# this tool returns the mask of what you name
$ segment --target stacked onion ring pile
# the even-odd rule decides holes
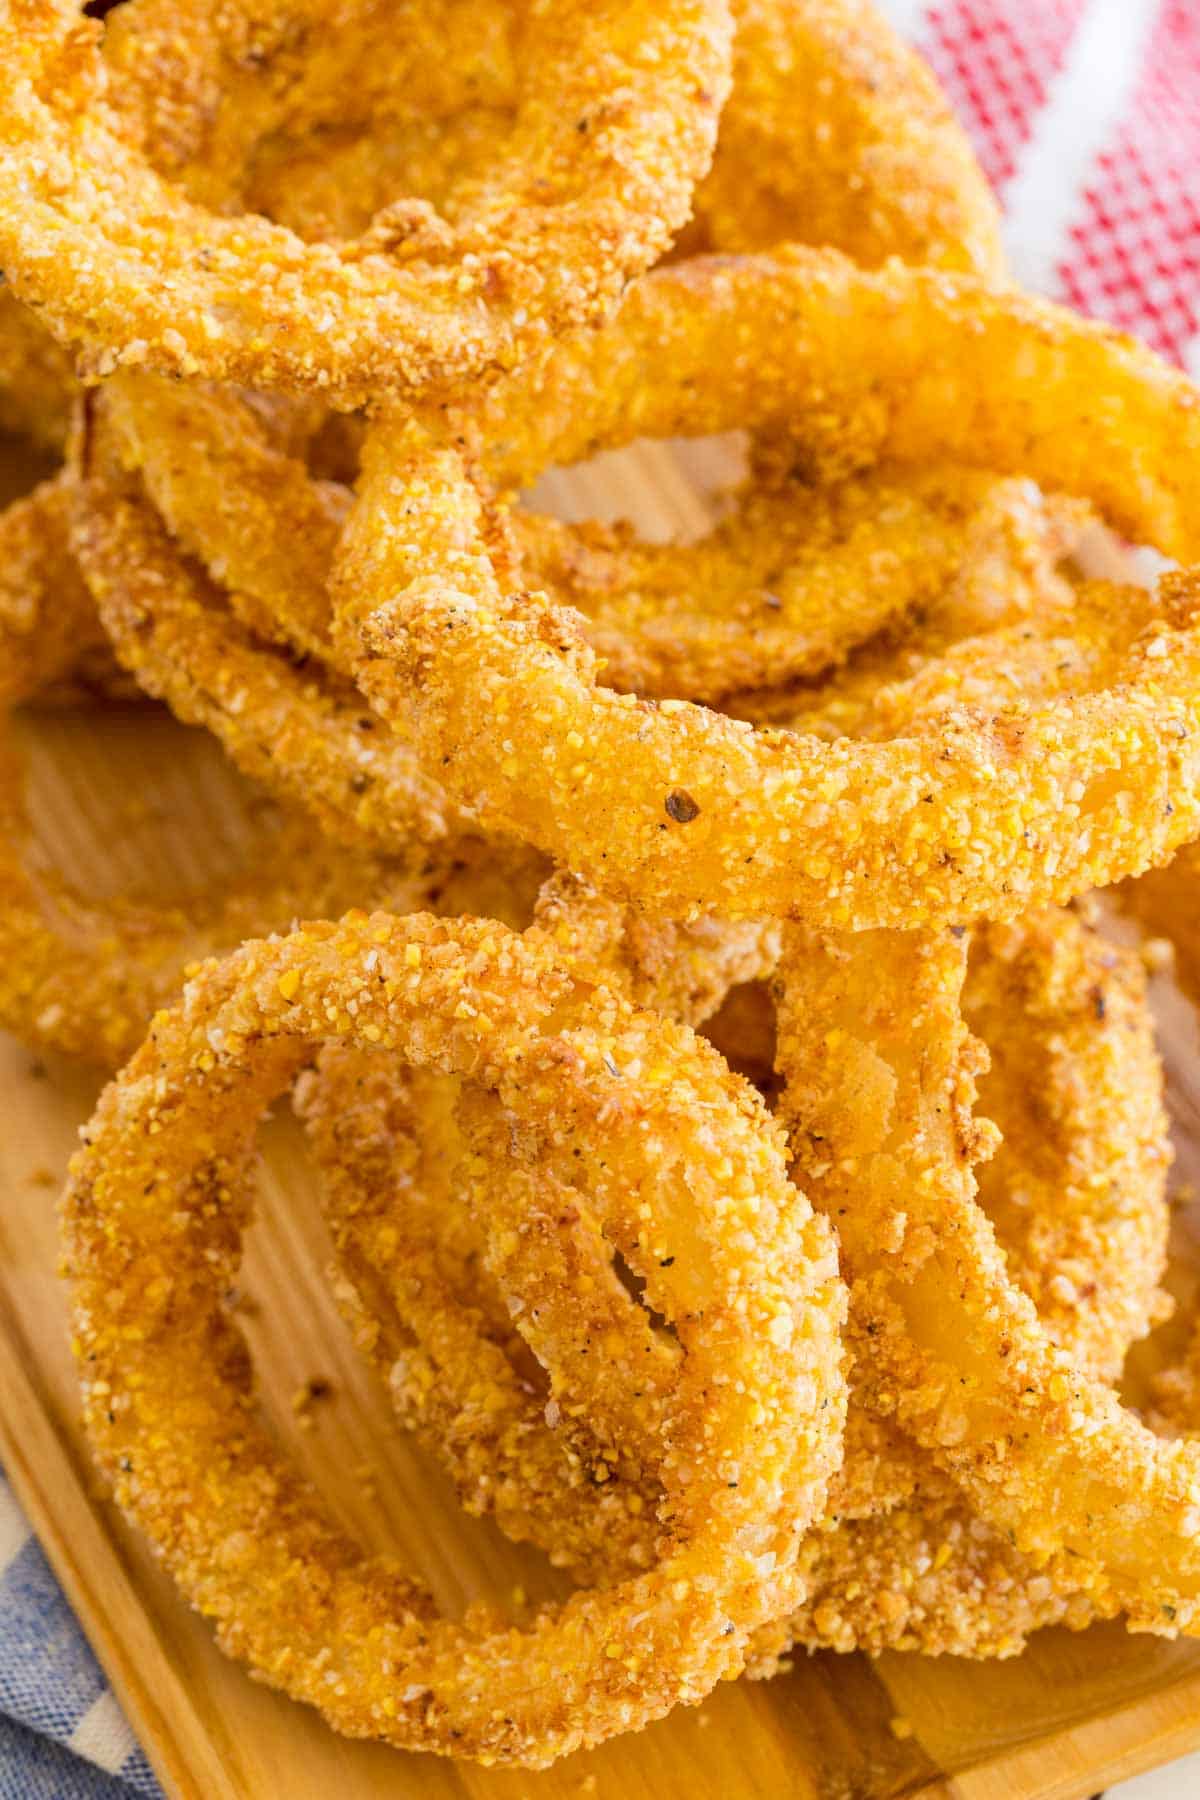
[[[1198,983],[1189,893],[1200,836],[1200,390],[1134,342],[1018,292],[1007,277],[994,201],[934,81],[864,0],[336,0],[0,0],[0,428],[13,446],[0,527],[0,680],[9,706],[153,698],[212,735],[279,814],[272,844],[243,875],[168,904],[83,894],[41,854],[10,720],[0,861],[0,1022],[26,1040],[116,1068],[72,1164],[60,1216],[87,1430],[99,1470],[225,1650],[350,1734],[475,1760],[541,1766],[814,1648],[1006,1657],[1047,1623],[1200,1635],[1200,1347],[1164,1376],[1144,1417],[1118,1391],[1127,1353],[1166,1316],[1168,1124],[1141,959],[1104,929],[1095,889],[1177,946],[1184,985]],[[571,1596],[520,1618],[443,1618],[419,1579],[357,1543],[261,1420],[229,1293],[251,1215],[258,1124],[290,1092],[320,1174],[336,1303],[408,1427],[477,1511],[572,1575]],[[602,450],[739,433],[744,473],[684,537],[553,515],[537,497]],[[1156,587],[1087,576],[1085,549],[1105,527],[1173,561]]]

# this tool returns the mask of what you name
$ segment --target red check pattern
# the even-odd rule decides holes
[[[1073,229],[1060,273],[1063,296],[1076,306],[1137,333],[1166,354],[1183,355],[1200,328],[1200,9],[1195,0],[1175,0],[1162,8],[1130,110],[1113,143],[1099,158],[1095,176],[1085,191],[1083,217]]]
[[[985,173],[996,188],[1000,190],[1015,172],[1034,123],[1046,103],[1052,79],[1061,67],[1087,0],[964,0],[957,5],[935,5],[930,8],[920,46],[960,117],[968,126]]]
[[[1061,167],[1075,192],[1058,197],[1066,219],[1040,283],[1056,298],[1132,332],[1200,373],[1200,0],[932,0],[924,6],[885,1],[933,67],[975,144],[985,170],[1005,202],[1028,158],[1042,152],[1037,179],[1051,182]],[[1055,149],[1069,144],[1073,112],[1088,111],[1095,95],[1103,141],[1090,152],[1082,181]],[[1113,75],[1106,95],[1097,95],[1090,75],[1097,63]],[[1131,19],[1139,20],[1136,67],[1130,67]],[[1086,54],[1088,72],[1071,84],[1073,59]],[[1017,220],[1013,220],[1013,257],[1020,262]],[[1104,61],[1111,31],[1111,66]]]

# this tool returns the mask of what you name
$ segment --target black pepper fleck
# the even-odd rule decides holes
[[[686,790],[676,789],[666,796],[665,809],[669,817],[677,823],[684,824],[689,823],[697,817],[701,810],[700,806]]]

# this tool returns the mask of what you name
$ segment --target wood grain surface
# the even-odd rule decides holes
[[[207,1800],[391,1799],[556,1800],[719,1800],[893,1800],[916,1794],[958,1800],[1072,1800],[1200,1744],[1200,1647],[1129,1637],[1118,1628],[1043,1635],[1023,1658],[994,1666],[893,1655],[878,1660],[813,1656],[769,1684],[727,1684],[700,1707],[541,1774],[490,1771],[339,1740],[309,1711],[257,1685],[215,1650],[207,1627],[189,1612],[96,1485],[81,1436],[63,1298],[56,1278],[55,1199],[72,1145],[100,1087],[94,1073],[0,1040],[0,1458],[169,1794]],[[345,1520],[369,1545],[393,1549],[421,1570],[445,1608],[520,1591],[531,1600],[557,1590],[545,1563],[460,1513],[442,1476],[397,1429],[378,1385],[352,1348],[326,1294],[327,1248],[302,1145],[290,1119],[280,1116],[263,1133],[260,1213],[249,1237],[240,1313],[258,1370],[263,1410]],[[147,706],[23,719],[40,842],[78,884],[110,891],[132,886],[176,892],[253,854],[256,808],[211,743]],[[645,529],[698,528],[710,514],[704,488],[728,465],[726,452],[702,446],[683,455],[643,449],[545,484],[542,495],[561,510],[633,514]],[[1178,1181],[1200,1177],[1200,1057],[1191,1013],[1159,982],[1163,1040],[1179,1137]],[[1181,1283],[1190,1285],[1190,1218],[1180,1211]],[[298,1413],[295,1395],[316,1376],[328,1395]]]

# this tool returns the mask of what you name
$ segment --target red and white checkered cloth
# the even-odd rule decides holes
[[[930,62],[969,133],[1004,207],[1014,274],[1022,284],[1135,333],[1200,376],[1200,0],[881,0],[882,8]]]

